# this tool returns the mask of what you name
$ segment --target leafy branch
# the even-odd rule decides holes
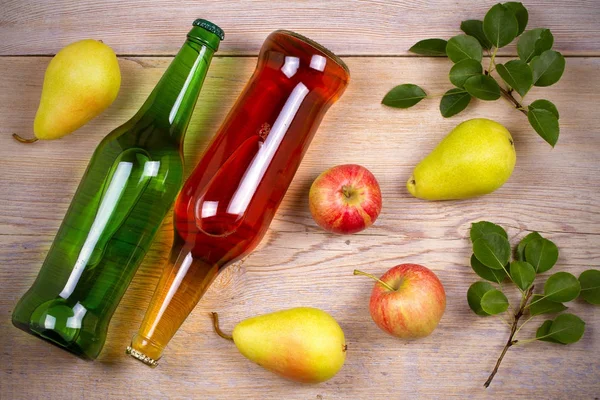
[[[529,114],[528,113],[525,107],[512,95],[513,91],[511,88],[511,90],[507,90],[501,87],[500,86],[500,90],[504,98],[505,98],[514,105],[516,109],[520,111],[527,116]]]
[[[543,287],[543,292],[538,294],[534,292],[534,282],[538,274],[548,271],[556,264],[559,254],[557,246],[551,241],[534,232],[523,238],[515,249],[516,259],[510,263],[511,249],[506,231],[498,225],[484,221],[473,223],[469,234],[473,245],[473,254],[471,258],[471,266],[475,273],[487,281],[478,281],[471,285],[467,292],[467,300],[472,311],[481,316],[497,315],[506,321],[502,316],[509,308],[509,301],[502,291],[502,282],[508,279],[521,291],[521,297],[518,308],[512,311],[509,327],[510,331],[507,341],[491,373],[483,386],[488,387],[497,373],[504,357],[511,347],[540,340],[560,344],[576,343],[584,335],[585,323],[574,314],[562,313],[553,320],[547,320],[537,329],[535,338],[520,340],[517,336],[525,325],[539,315],[552,313],[557,314],[568,309],[563,303],[572,301],[579,297],[591,304],[600,305],[600,270],[587,270],[580,275],[579,279],[567,272],[558,272],[548,277]],[[530,315],[524,322],[519,323],[525,315]],[[498,284],[498,289],[489,281]]]
[[[525,310],[525,306],[527,302],[533,293],[534,286],[531,286],[524,298],[522,299],[521,304],[518,310],[514,316],[513,322],[511,328],[509,337],[506,344],[503,349],[498,359],[492,372],[484,384],[484,387],[488,387],[496,374],[504,357],[508,350],[511,346],[517,343],[517,341],[513,339],[520,329],[521,328],[517,326],[520,319],[524,314]],[[521,327],[524,325],[522,323]]]
[[[421,40],[409,49],[413,53],[429,56],[446,56],[454,63],[449,73],[449,80],[456,87],[443,94],[440,103],[440,111],[443,117],[450,117],[459,113],[467,107],[473,97],[486,101],[492,101],[503,97],[528,118],[529,123],[542,138],[554,147],[559,137],[559,114],[554,104],[547,100],[539,99],[527,105],[523,104],[525,96],[533,86],[546,87],[557,83],[564,72],[565,60],[561,53],[551,49],[555,39],[549,29],[539,28],[525,31],[528,21],[528,12],[521,2],[508,2],[495,5],[488,11],[483,20],[467,20],[462,22],[460,28],[465,33],[452,37],[448,41],[436,38]],[[398,108],[409,108],[426,98],[439,97],[429,95],[419,86],[412,84],[404,84],[395,87],[386,94],[381,103]],[[511,60],[503,64],[496,64],[496,56],[499,49],[509,44],[518,37],[517,50],[519,59]],[[482,63],[484,49],[490,57],[489,66],[484,71]],[[491,75],[494,71],[505,84],[500,86],[496,78]],[[520,100],[515,99],[514,92],[519,94]]]

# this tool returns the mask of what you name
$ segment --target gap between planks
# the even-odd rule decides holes
[[[441,56],[429,56],[400,54],[396,55],[384,54],[367,55],[361,54],[351,54],[335,53],[337,57],[348,58],[413,58],[418,59],[445,58]],[[130,57],[141,58],[172,58],[176,56],[176,54],[115,54],[120,58],[126,58]],[[17,58],[40,57],[54,57],[55,54],[38,54],[12,55],[0,54],[0,58]],[[212,58],[254,58],[258,57],[258,54],[225,54],[221,55],[217,54]],[[600,58],[600,53],[596,54],[588,54],[562,55],[566,58]],[[497,58],[517,58],[518,54],[503,54],[496,57]],[[490,57],[484,54],[483,59],[489,59]]]

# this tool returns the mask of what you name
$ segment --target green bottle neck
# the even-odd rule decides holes
[[[162,126],[164,131],[168,131],[173,141],[181,145],[199,94],[214,53],[213,49],[189,37],[186,41],[138,113],[140,119],[151,118],[155,124]]]

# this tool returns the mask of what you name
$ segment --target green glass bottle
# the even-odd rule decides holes
[[[103,139],[96,149],[36,280],[30,289],[18,302],[12,316],[13,325],[59,346],[85,359],[95,359],[103,347],[109,322],[116,308],[181,187],[183,180],[183,139],[202,85],[214,53],[223,37],[223,32],[219,27],[205,20],[196,20],[183,46],[145,103],[132,119],[116,129]]]

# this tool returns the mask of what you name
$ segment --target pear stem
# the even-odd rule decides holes
[[[363,272],[359,270],[354,270],[353,275],[361,275],[369,277],[376,281],[382,285],[386,288],[391,291],[397,291],[392,286],[380,280],[380,279],[373,275],[368,273]]]
[[[27,139],[26,139],[15,133],[12,134],[12,135],[14,139],[21,143],[33,143],[39,140],[37,138]]]
[[[211,314],[213,322],[213,326],[216,333],[221,337],[230,341],[233,341],[233,337],[230,335],[226,334],[220,329],[219,324],[218,313],[214,312],[211,312]]]

